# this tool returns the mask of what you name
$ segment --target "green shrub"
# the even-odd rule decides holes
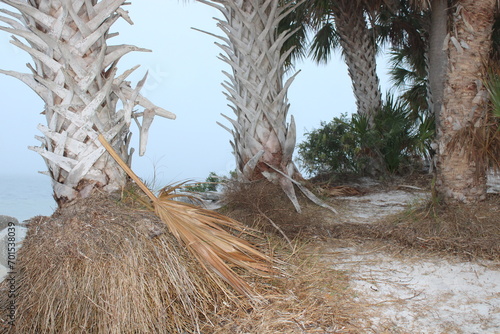
[[[368,174],[404,173],[407,168],[412,166],[428,154],[430,143],[434,136],[434,123],[432,119],[416,119],[410,116],[411,111],[406,104],[396,100],[388,94],[382,108],[375,114],[372,128],[366,116],[355,114],[349,119],[346,114],[327,123],[322,121],[320,128],[306,133],[306,140],[298,145],[298,161],[301,167],[308,173],[314,175],[326,173],[341,174],[345,173]]]
[[[298,161],[300,165],[308,174],[335,173],[341,173],[358,172],[359,166],[356,158],[357,150],[356,138],[353,133],[351,123],[346,114],[342,114],[340,118],[335,118],[328,123],[321,121],[321,127],[305,134],[306,140],[298,145]]]
[[[222,177],[218,176],[215,172],[210,172],[208,177],[206,178],[205,182],[196,183],[192,185],[185,187],[186,191],[197,192],[217,191],[217,186],[221,183]]]

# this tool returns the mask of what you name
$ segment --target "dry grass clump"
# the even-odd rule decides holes
[[[469,258],[481,258],[495,260],[500,260],[500,226],[499,222],[500,212],[500,194],[488,194],[487,200],[475,204],[431,203],[425,206],[409,210],[393,217],[389,222],[375,225],[373,231],[377,231],[378,237],[391,239],[408,246],[415,248],[434,251],[441,251]]]
[[[500,215],[500,194],[488,194],[487,200],[475,204],[449,203],[434,203],[430,202],[421,206],[409,208],[405,211],[386,217],[381,221],[370,224],[334,224],[327,227],[329,236],[333,238],[357,240],[361,241],[368,240],[379,240],[393,242],[413,250],[421,251],[442,252],[463,257],[467,259],[479,258],[494,260],[500,260],[500,225],[498,224]]]
[[[165,224],[145,208],[149,205],[140,191],[134,187],[127,190],[128,195],[120,201],[104,194],[91,197],[59,210],[51,217],[36,217],[30,221],[28,234],[19,253],[16,282],[19,288],[16,300],[17,313],[14,328],[3,324],[6,333],[203,333],[357,333],[354,323],[360,311],[352,299],[347,276],[326,266],[299,250],[297,243],[293,243],[293,253],[283,239],[270,236],[267,245],[260,245],[282,262],[276,276],[265,278],[237,271],[262,298],[260,303],[251,303],[250,299],[240,298],[220,286],[226,284],[222,279],[215,283],[192,254],[169,233]],[[6,319],[6,292],[2,291],[2,319]]]
[[[267,232],[277,233],[281,235],[286,235],[286,239],[290,240],[305,234],[309,235],[322,228],[325,216],[331,216],[333,213],[312,203],[298,191],[297,196],[303,213],[297,213],[295,209],[279,186],[265,180],[261,180],[248,183],[232,182],[227,185],[224,192],[224,197],[225,207],[220,210],[228,216],[241,222]]]
[[[250,243],[235,234],[244,235],[250,233],[241,223],[214,211],[205,209],[199,206],[178,201],[179,198],[196,199],[188,194],[178,194],[184,183],[163,187],[157,197],[121,158],[119,154],[112,148],[103,135],[99,135],[99,140],[113,158],[150,200],[155,213],[167,227],[169,232],[183,245],[188,249],[223,292],[228,287],[219,283],[221,278],[235,290],[253,300],[258,301],[259,297],[241,276],[236,273],[234,268],[243,268],[259,275],[266,276],[273,271],[272,266],[273,260],[259,251]]]
[[[264,334],[349,333],[363,333],[358,320],[362,318],[365,310],[354,300],[354,294],[349,285],[349,277],[343,272],[332,269],[330,265],[321,262],[320,258],[305,251],[307,245],[294,242],[296,251],[291,254],[287,243],[283,240],[274,235],[269,243],[276,247],[274,251],[276,256],[284,259],[286,263],[284,270],[288,276],[276,278],[267,282],[260,279],[255,282],[255,286],[265,290],[266,303],[260,304],[246,310],[240,308],[231,313],[220,312],[216,326],[211,326],[203,333],[224,334],[229,333]]]
[[[23,333],[195,333],[215,315],[218,305],[225,304],[234,308],[238,305],[245,307],[245,301],[221,292],[218,284],[209,278],[206,272],[187,250],[180,247],[178,242],[170,233],[166,233],[165,225],[152,213],[125,207],[112,200],[105,194],[76,202],[71,206],[59,210],[51,217],[37,217],[30,222],[28,234],[19,253],[17,284],[19,288],[16,300],[17,312],[13,332]]]

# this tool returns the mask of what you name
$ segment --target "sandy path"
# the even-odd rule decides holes
[[[452,258],[425,257],[415,254],[393,254],[380,243],[368,242],[363,244],[328,245],[316,250],[321,255],[324,262],[336,269],[348,272],[352,278],[352,286],[357,293],[356,299],[370,310],[368,317],[360,321],[369,328],[371,333],[429,333],[500,334],[500,262],[485,261],[465,262]],[[369,223],[384,216],[404,209],[407,203],[413,203],[427,197],[427,193],[403,188],[397,190],[380,193],[373,193],[363,196],[345,198],[347,207],[343,210],[342,221],[354,223]],[[489,181],[491,193],[500,188],[500,177]]]

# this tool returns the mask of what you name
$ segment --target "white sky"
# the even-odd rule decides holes
[[[123,57],[118,66],[119,74],[137,64],[142,65],[131,78],[133,87],[148,69],[150,74],[142,93],[156,104],[176,114],[178,119],[174,121],[156,117],[151,128],[147,151],[143,158],[134,153],[132,167],[140,177],[151,180],[155,170],[161,183],[190,179],[203,180],[212,171],[226,176],[235,166],[229,142],[231,136],[215,122],[228,123],[219,113],[234,117],[222,92],[221,82],[226,78],[220,71],[229,67],[216,57],[221,51],[214,43],[216,38],[191,29],[193,27],[220,34],[213,17],[220,15],[215,9],[192,1],[188,3],[174,0],[150,0],[141,2],[135,1],[126,8],[135,24],[131,26],[122,20],[110,29],[121,32],[119,36],[110,40],[110,44],[130,44],[151,49],[152,53],[131,53]],[[43,109],[43,101],[21,81],[0,74],[0,96],[2,103],[0,130],[0,175],[34,175],[39,171],[46,170],[43,160],[37,153],[28,150],[27,146],[38,146],[39,142],[33,136],[42,134],[37,130],[37,124],[46,122],[40,113]],[[351,113],[355,111],[355,103],[346,67],[338,52],[328,66],[318,66],[308,61],[295,66],[301,71],[290,88],[288,96],[291,107],[289,113],[296,118],[298,143],[302,140],[304,132],[318,127],[321,120],[327,121],[345,112]],[[32,61],[24,52],[9,44],[10,34],[0,31],[0,68],[28,72],[25,63]],[[134,134],[132,146],[137,148],[138,130],[133,123],[131,129]],[[384,77],[385,68],[378,72]]]

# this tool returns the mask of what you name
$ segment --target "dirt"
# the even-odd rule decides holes
[[[331,268],[345,272],[350,276],[350,283],[356,294],[355,300],[367,309],[367,317],[358,319],[362,333],[494,333],[500,333],[500,262],[476,258],[468,260],[441,252],[423,252],[396,246],[389,240],[380,240],[368,238],[322,238],[310,245],[309,252],[320,257],[323,264]],[[370,179],[363,179],[349,185],[366,191],[360,196],[337,197],[334,202],[343,209],[337,217],[332,218],[336,224],[350,223],[361,224],[373,224],[384,220],[399,212],[428,201],[430,197],[430,189],[404,184],[395,184],[388,188]],[[489,177],[489,192],[494,193],[500,191],[500,178]]]

